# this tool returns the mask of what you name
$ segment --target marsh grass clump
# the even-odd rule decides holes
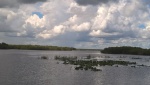
[[[95,68],[97,67],[92,67],[92,69],[90,70],[95,71],[103,71],[100,69]]]
[[[141,66],[142,67],[147,66],[143,64],[142,65],[138,65],[136,66]]]
[[[62,56],[55,56],[55,60],[63,61],[63,64],[68,64],[72,63],[77,60],[77,57],[75,56],[70,57],[64,56],[60,57]]]
[[[75,70],[83,70],[84,67],[80,65],[80,66],[75,67]]]
[[[141,59],[143,58],[136,57],[132,57],[132,59]]]
[[[48,57],[46,56],[41,56],[40,60],[41,59],[48,59]]]
[[[59,56],[55,56],[55,60],[68,61],[77,60],[77,56],[68,57],[66,56],[61,56],[63,57]]]

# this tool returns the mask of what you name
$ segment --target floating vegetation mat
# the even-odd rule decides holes
[[[99,61],[90,59],[92,57],[87,56],[87,59],[86,60],[82,59],[78,59],[75,55],[75,57],[59,56],[55,56],[55,60],[63,61],[63,64],[66,64],[75,65],[75,70],[84,70],[99,71],[103,71],[100,69],[96,67],[103,66],[119,66],[117,65],[128,66],[128,65],[135,66],[136,64],[136,62],[122,61],[108,60]]]

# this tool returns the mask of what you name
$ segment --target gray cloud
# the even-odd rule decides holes
[[[136,33],[135,33],[131,31],[127,31],[129,32],[120,33],[115,35],[103,36],[105,35],[98,37],[108,41],[121,39],[122,38],[137,38],[137,37]]]
[[[44,2],[48,0],[0,0],[0,8],[6,8],[17,7],[21,4],[32,4],[38,2]]]
[[[21,3],[25,3],[29,4],[39,2],[44,2],[48,0],[16,0]]]
[[[17,4],[16,0],[0,0],[0,8],[11,7],[17,6]]]
[[[74,0],[80,5],[97,5],[102,3],[115,2],[119,0],[117,0]]]

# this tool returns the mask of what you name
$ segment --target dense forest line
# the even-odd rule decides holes
[[[137,47],[123,46],[121,47],[109,47],[102,50],[101,51],[102,53],[113,54],[126,54],[139,55],[150,55],[150,49],[145,49],[138,47]]]
[[[72,50],[76,50],[76,48],[70,47],[63,47],[53,46],[49,46],[35,45],[15,45],[7,44],[3,42],[1,43],[0,44],[0,49],[15,49],[28,50],[58,50],[67,51]]]

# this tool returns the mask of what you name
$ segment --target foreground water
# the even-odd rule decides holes
[[[0,50],[0,85],[149,85],[150,83],[150,56],[146,56],[124,55],[118,55],[102,54],[98,51],[39,51],[19,50]],[[79,70],[75,70],[73,65],[65,65],[60,63],[53,58],[57,55],[66,56],[77,56],[81,58],[83,57],[83,58],[89,55],[93,56],[93,58],[100,60],[120,60],[137,62],[138,65],[144,65],[142,66],[133,67],[129,66],[116,66],[118,67],[112,66],[107,66],[99,67],[103,70],[101,71],[95,72],[88,70],[89,71]],[[43,60],[38,58],[41,56],[48,56],[49,60]]]

